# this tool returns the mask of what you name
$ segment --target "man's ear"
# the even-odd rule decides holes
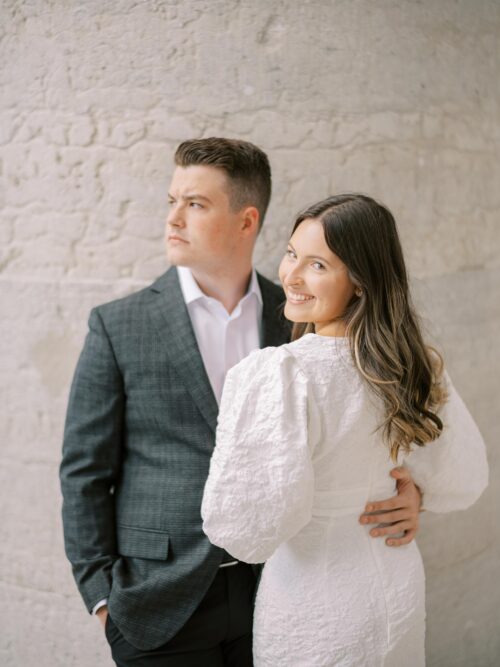
[[[260,216],[259,212],[257,208],[253,206],[250,206],[245,208],[242,212],[242,219],[241,231],[246,234],[250,233],[253,234],[257,234],[259,230],[259,220]]]

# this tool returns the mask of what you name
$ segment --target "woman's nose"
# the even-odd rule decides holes
[[[300,285],[303,281],[300,268],[296,267],[289,271],[285,277],[285,284],[290,286],[295,285]]]

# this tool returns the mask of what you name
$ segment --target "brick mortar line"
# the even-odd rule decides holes
[[[3,586],[16,589],[32,591],[36,593],[54,595],[68,600],[79,599],[77,594],[73,595],[60,592],[60,591],[41,588],[30,586],[26,586],[21,584],[15,583],[0,579],[0,586]]]
[[[76,286],[80,285],[99,286],[130,287],[145,287],[152,283],[155,279],[140,281],[116,280],[92,279],[72,280],[37,279],[33,279],[21,277],[12,277],[0,276],[0,283],[16,283],[38,285],[36,284],[45,285]]]

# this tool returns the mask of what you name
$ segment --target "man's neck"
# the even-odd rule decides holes
[[[224,307],[229,314],[234,310],[247,291],[250,283],[252,272],[252,268],[249,263],[246,267],[226,273],[222,271],[216,274],[209,273],[190,268],[191,272],[193,276],[203,293],[221,302]]]

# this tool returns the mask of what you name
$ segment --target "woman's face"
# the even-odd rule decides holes
[[[316,334],[335,336],[345,336],[345,324],[339,319],[354,295],[355,287],[350,279],[346,265],[331,251],[326,242],[322,223],[314,219],[306,219],[297,227],[290,240],[287,251],[280,265],[279,276],[286,294],[285,317],[294,322],[314,322]]]

